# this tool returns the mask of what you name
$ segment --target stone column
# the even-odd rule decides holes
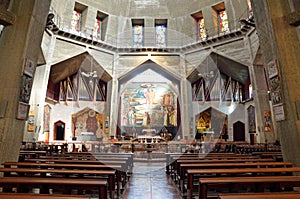
[[[286,161],[292,161],[295,165],[300,166],[300,157],[298,153],[300,150],[300,115],[299,110],[296,109],[296,104],[299,103],[300,97],[300,91],[299,87],[300,81],[299,67],[300,59],[299,53],[300,51],[299,38],[297,34],[297,28],[288,22],[288,17],[291,12],[289,0],[273,1],[275,0],[267,0],[263,1],[259,0],[252,0],[253,7],[256,25],[265,66],[265,68],[270,61],[277,60],[278,62],[278,68],[280,80],[280,90],[282,93],[282,97],[284,114],[284,118],[277,121],[276,125],[282,148],[284,159]]]
[[[112,63],[113,71],[112,85],[111,89],[112,89],[111,95],[110,112],[110,119],[109,124],[110,122],[109,129],[109,136],[116,136],[118,121],[119,106],[120,100],[120,96],[118,95],[118,91],[119,83],[117,78],[116,69],[116,62],[114,62]],[[115,56],[114,54],[115,58],[114,60],[118,60],[119,58],[119,57],[116,53]]]
[[[5,28],[0,39],[0,79],[3,85],[1,86],[0,99],[1,106],[5,112],[4,113],[3,117],[0,118],[0,163],[7,161],[14,161],[18,160],[18,155],[23,136],[25,124],[25,120],[20,120],[16,119],[16,115],[17,111],[20,93],[20,86],[22,78],[25,59],[28,58],[36,65],[40,48],[42,38],[50,5],[51,0],[13,0],[10,5],[11,9],[10,11],[16,15],[16,20],[12,25]]]

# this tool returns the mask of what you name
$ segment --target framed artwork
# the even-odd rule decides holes
[[[264,131],[267,132],[271,132],[271,112],[269,111],[264,111]]]
[[[279,76],[276,76],[270,79],[270,87],[271,91],[276,91],[280,90],[280,81]]]
[[[280,106],[273,106],[274,117],[276,121],[280,121],[285,120],[285,116],[284,109],[283,105],[278,105]]]
[[[19,102],[18,105],[17,115],[16,118],[22,120],[26,120],[27,118],[30,105],[22,102]]]
[[[21,101],[25,103],[29,103],[31,90],[32,85],[33,81],[33,78],[26,75],[23,75],[22,78],[21,82],[20,89],[19,101]]]
[[[35,69],[35,65],[33,61],[27,58],[25,61],[24,68],[23,74],[24,72],[24,74],[29,76],[32,77],[33,77],[33,76]]]
[[[248,117],[249,133],[257,132],[256,131],[256,125],[255,116],[256,118],[255,113],[255,107],[251,105],[250,105],[247,110],[248,112]]]
[[[51,107],[49,105],[45,105],[44,108],[44,119],[43,128],[43,132],[49,132],[50,119],[50,115]]]
[[[28,119],[27,130],[29,132],[34,132],[34,127],[35,129],[34,124],[34,110],[30,110],[28,115]]]
[[[278,75],[277,61],[275,60],[273,60],[269,62],[268,65],[268,70],[269,78],[271,78]]]
[[[273,105],[278,105],[283,103],[282,98],[282,96],[281,91],[274,91],[272,92],[271,93],[271,100]]]

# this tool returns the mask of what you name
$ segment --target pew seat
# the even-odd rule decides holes
[[[300,187],[300,176],[257,176],[253,177],[223,177],[203,178],[199,178],[199,199],[207,199],[208,195],[208,190],[212,188],[227,188],[231,192],[237,192],[242,186],[246,186],[247,188],[252,187],[254,192],[264,192],[265,188],[270,188],[271,191],[275,191],[279,192],[283,191],[288,188],[288,189],[296,187]]]
[[[49,189],[53,189],[62,190],[64,194],[70,194],[71,189],[77,189],[79,193],[85,190],[94,191],[94,190],[98,191],[99,199],[107,199],[107,189],[108,184],[106,179],[85,179],[63,178],[51,178],[29,177],[0,177],[0,187],[3,187],[4,191],[10,188],[16,188],[17,192],[24,193],[28,193],[29,190],[35,188],[40,188],[40,193],[45,194],[49,194]]]

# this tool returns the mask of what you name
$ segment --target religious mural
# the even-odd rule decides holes
[[[121,126],[123,130],[127,127],[136,127],[153,128],[158,127],[162,128],[165,126],[177,126],[177,96],[166,84],[160,83],[135,83],[134,85],[124,91],[121,97]]]
[[[207,137],[207,133],[208,135],[209,133],[210,141],[221,138],[225,135],[226,137],[228,134],[228,116],[225,114],[217,110],[212,108],[208,108],[208,109],[196,115],[195,118],[196,130],[195,139],[200,139],[203,141],[207,141],[209,140],[204,140],[204,137]]]
[[[95,139],[96,138],[103,138],[104,134],[103,127],[103,114],[101,114],[92,109],[88,108],[86,108],[72,115],[72,122],[73,136],[79,138],[85,136],[86,139],[91,138]]]

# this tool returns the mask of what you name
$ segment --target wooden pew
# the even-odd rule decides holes
[[[66,164],[93,164],[100,165],[98,164],[107,165],[121,165],[122,168],[121,169],[122,172],[124,177],[126,177],[125,181],[127,182],[129,178],[127,175],[129,166],[127,161],[119,160],[74,160],[56,159],[41,159],[37,158],[39,159],[25,159],[25,162],[47,163]]]
[[[210,163],[236,163],[255,162],[271,162],[275,160],[271,159],[267,159],[256,158],[252,159],[223,159],[219,160],[203,159],[187,159],[189,160],[183,159],[179,159],[174,162],[173,165],[174,168],[171,168],[172,173],[171,177],[176,181],[177,181],[177,178],[180,173],[180,165],[183,164],[196,164],[203,163],[201,164]]]
[[[64,193],[65,194],[70,194],[69,192],[73,189],[78,189],[82,191],[83,189],[88,190],[97,190],[99,193],[99,199],[107,199],[107,180],[101,179],[85,179],[63,178],[49,178],[17,177],[0,177],[0,186],[2,187],[6,187],[8,186],[13,187],[17,187],[17,192],[22,192],[26,191],[26,187],[28,189],[39,187],[41,188],[41,193],[49,193],[49,189],[62,189]]]
[[[62,155],[64,156],[58,155],[54,155],[56,156],[41,156],[38,158],[37,159],[33,158],[27,158],[22,161],[29,162],[33,162],[37,161],[46,162],[46,160],[58,162],[67,162],[63,160],[79,160],[90,161],[92,161],[88,163],[93,163],[93,161],[99,161],[96,163],[105,164],[114,164],[119,163],[124,164],[124,162],[120,162],[120,161],[124,161],[126,162],[124,166],[124,169],[126,166],[127,170],[127,173],[130,174],[132,173],[133,161],[130,156],[127,157],[125,156],[81,156],[78,155],[74,156]],[[57,160],[61,160],[63,161],[55,161]]]
[[[31,151],[25,150],[21,150],[19,153],[19,160],[21,161],[25,159],[26,158],[38,158],[40,156],[45,155],[48,153],[45,151],[35,151],[29,150]]]
[[[219,163],[193,164],[181,164],[180,167],[180,171],[179,178],[180,176],[179,183],[179,187],[182,192],[184,192],[184,179],[186,179],[187,170],[190,169],[216,169],[235,168],[255,168],[274,167],[291,167],[294,165],[290,162],[247,162],[245,163]]]
[[[266,187],[272,186],[274,191],[280,191],[283,189],[281,188],[290,187],[300,187],[300,176],[257,176],[253,177],[223,177],[203,178],[199,178],[199,199],[207,199],[207,194],[209,189],[213,187],[214,188],[236,188],[239,186],[243,185],[249,187],[253,185],[254,190],[252,191],[257,192],[263,192]],[[275,186],[278,189],[274,189]]]
[[[192,198],[193,196],[193,192],[194,182],[195,176],[199,176],[211,177],[209,176],[215,177],[224,175],[229,176],[237,176],[244,175],[248,176],[250,175],[254,176],[269,175],[267,176],[276,175],[292,175],[296,172],[300,172],[300,167],[290,167],[286,168],[234,168],[226,169],[222,168],[218,169],[188,169],[187,172],[188,177],[187,178],[187,194],[188,198]]]
[[[299,199],[300,197],[300,192],[266,192],[262,193],[227,193],[223,194],[223,193],[218,194],[218,198],[221,199]]]
[[[118,196],[120,195],[121,189],[126,184],[122,183],[122,179],[127,178],[122,170],[122,166],[120,165],[103,165],[91,164],[93,165],[85,164],[65,164],[45,163],[41,163],[21,162],[4,162],[2,165],[6,168],[11,168],[15,167],[20,168],[26,168],[47,169],[61,169],[71,170],[69,169],[78,170],[84,169],[87,170],[115,170],[116,172],[116,176],[117,192]]]
[[[128,164],[129,168],[128,170],[128,174],[132,174],[134,153],[100,153],[82,152],[66,152],[68,153],[60,154],[56,154],[52,155],[53,157],[60,156],[71,157],[85,159],[90,159],[94,158],[96,159],[105,158],[109,158],[109,157],[113,158],[117,158],[119,157],[124,158],[128,158]]]
[[[93,178],[98,177],[102,178],[107,176],[108,180],[109,189],[111,198],[114,198],[115,188],[115,181],[116,171],[114,170],[87,170],[85,169],[81,170],[75,169],[77,170],[71,169],[44,169],[22,168],[0,168],[0,172],[3,172],[5,177],[18,176],[28,176],[32,177],[38,175],[38,177],[57,177],[57,175],[62,175],[63,178],[68,178],[72,175],[73,177],[74,175],[79,178]]]
[[[90,196],[88,195],[78,195],[60,194],[39,194],[21,193],[0,193],[0,198],[3,199],[90,199]]]
[[[166,153],[166,173],[170,175],[171,171],[174,167],[174,162],[179,159],[192,159],[190,160],[197,159],[241,159],[243,158],[248,159],[252,159],[256,157],[254,157],[249,155],[229,153],[217,153],[195,154],[176,153]],[[258,158],[257,156],[256,158]]]
[[[272,158],[277,161],[282,161],[283,157],[282,156],[282,152],[252,152],[252,156],[256,156],[262,158]]]

